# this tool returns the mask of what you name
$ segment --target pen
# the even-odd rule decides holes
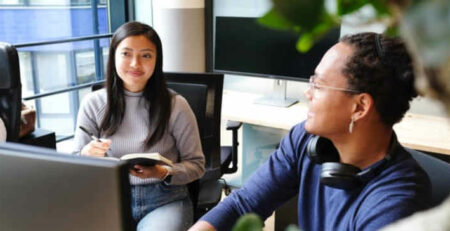
[[[95,136],[84,127],[83,126],[79,126],[79,127],[82,131],[88,135],[94,140],[98,142],[102,142],[99,138]]]

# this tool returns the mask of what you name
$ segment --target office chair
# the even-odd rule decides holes
[[[196,117],[199,129],[202,147],[205,157],[205,174],[201,179],[188,184],[191,199],[194,206],[194,219],[196,220],[220,202],[222,192],[222,188],[229,192],[229,188],[219,181],[223,174],[229,174],[237,171],[237,152],[238,142],[237,131],[243,123],[228,120],[226,129],[232,131],[232,146],[220,146],[220,132],[223,80],[223,74],[201,73],[173,73],[167,72],[165,76],[168,88],[169,88],[181,95],[187,100],[193,111]],[[92,85],[92,91],[98,90],[104,86],[104,82]]]
[[[17,52],[15,48],[9,44],[5,43],[0,43],[0,116],[4,123],[7,131],[7,141],[18,141],[20,128],[21,104],[21,84],[20,77],[19,60]]]
[[[448,176],[450,176],[450,164],[447,163],[441,160],[426,154],[422,153],[418,151],[406,148],[407,150],[425,171],[428,175],[430,179],[431,183],[432,191],[432,205],[433,207],[437,205],[442,203],[450,194],[450,180],[448,180]]]
[[[223,188],[229,191],[226,186],[219,181],[223,174],[229,174],[237,171],[237,150],[238,142],[237,131],[243,123],[232,121],[227,122],[226,129],[232,131],[232,146],[220,146],[220,130],[222,98],[223,82],[223,74],[201,73],[165,73],[165,77],[169,88],[175,91],[184,97],[190,105],[197,119],[199,128],[202,146],[206,161],[205,165],[206,169],[205,175],[197,182],[193,182],[189,186],[195,210],[194,215],[195,221],[210,209],[217,205],[221,198]]]

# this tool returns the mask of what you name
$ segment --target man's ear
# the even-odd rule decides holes
[[[367,93],[360,93],[362,94],[355,95],[354,98],[354,104],[352,116],[353,120],[356,121],[363,118],[368,117],[371,112],[373,109],[374,105],[374,101],[371,95]]]

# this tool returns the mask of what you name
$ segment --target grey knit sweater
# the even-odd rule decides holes
[[[98,137],[112,140],[107,156],[120,157],[129,153],[143,153],[158,152],[175,163],[175,165],[172,169],[172,178],[170,184],[180,185],[188,183],[201,177],[204,173],[204,165],[205,161],[201,146],[197,123],[194,115],[186,100],[180,95],[173,95],[172,100],[172,110],[168,126],[164,135],[156,144],[148,148],[144,143],[149,131],[149,126],[148,111],[152,108],[146,104],[143,96],[143,92],[135,93],[125,91],[125,111],[122,124],[112,136],[106,136],[99,128],[106,109],[106,90],[102,89],[88,94],[83,100],[78,114],[77,127],[74,140],[74,152],[79,154],[83,147],[91,141],[91,138],[80,130],[79,125],[83,126]],[[130,183],[135,185],[139,184],[154,183],[160,181],[154,178],[142,179],[130,175]]]

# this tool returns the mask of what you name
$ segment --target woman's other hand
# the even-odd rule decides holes
[[[137,177],[144,179],[145,178],[157,178],[163,180],[167,174],[168,173],[168,169],[162,166],[157,164],[158,165],[150,166],[134,165],[130,170],[130,174]]]
[[[106,156],[106,153],[109,148],[110,148],[111,140],[107,139],[102,139],[101,142],[94,140],[93,140],[85,146],[83,148],[81,151],[81,155],[86,156],[98,157],[102,157]]]

